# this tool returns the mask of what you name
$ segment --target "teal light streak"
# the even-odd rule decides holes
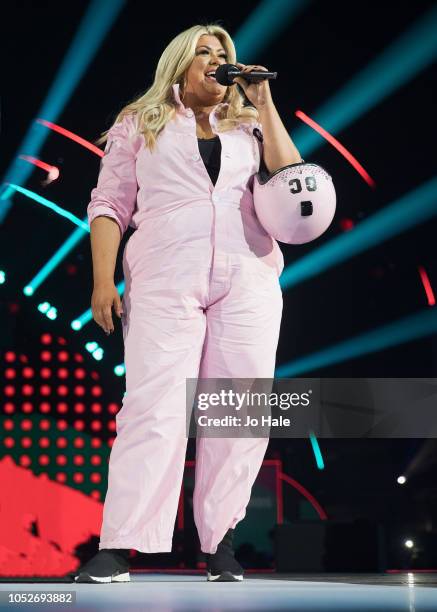
[[[437,333],[437,307],[426,311],[421,311],[370,331],[359,335],[311,354],[282,365],[275,370],[275,377],[288,377],[295,376],[361,356],[424,337]]]
[[[68,254],[80,240],[84,237],[85,233],[90,233],[87,216],[82,221],[71,213],[31,191],[21,187],[13,185],[12,187],[38,202],[48,207],[58,214],[67,218],[78,226],[78,229],[73,232],[69,237],[37,274],[23,289],[23,293],[28,296],[33,295],[35,291],[47,277],[59,264]],[[92,318],[91,309],[82,315],[85,323]],[[80,318],[72,322],[73,329],[78,329],[82,326]],[[124,292],[124,282],[117,286],[122,287],[121,292]],[[73,324],[77,325],[74,328]]]
[[[291,20],[308,4],[308,0],[262,0],[252,11],[244,23],[233,37],[237,53],[237,61],[244,63],[256,63],[255,56],[260,54],[273,40],[279,36],[280,32],[290,25]]]
[[[353,77],[349,82],[310,116],[330,133],[337,134],[380,103],[391,94],[414,78],[417,74],[433,63],[437,56],[437,6],[428,11],[405,32],[362,70]],[[293,130],[292,138],[304,159],[326,141],[315,131],[304,124]]]
[[[320,470],[324,470],[324,463],[321,451],[316,437],[313,432],[310,432],[310,439],[313,451],[315,456],[317,468]]]
[[[387,240],[392,237],[421,223],[437,214],[437,177],[434,177],[414,190],[406,194],[359,224],[354,229],[331,240],[284,269],[280,279],[281,288],[287,289],[332,267],[366,250]]]
[[[33,295],[35,291],[47,277],[68,254],[74,247],[84,236],[85,234],[90,232],[87,217],[82,220],[63,208],[41,196],[25,188],[15,185],[10,185],[10,188],[15,190],[23,194],[37,202],[47,207],[77,225],[78,227],[69,237],[37,274],[23,289],[24,295],[29,296]]]
[[[13,189],[19,192],[42,205],[49,208],[55,212],[59,215],[65,217],[70,221],[75,224],[83,230],[89,232],[88,222],[84,220],[80,220],[77,216],[49,200],[32,191],[14,184],[8,185]]]
[[[24,289],[23,292],[27,295],[32,295],[34,292],[75,246],[79,242],[83,239],[85,233],[82,228],[77,228],[68,238],[41,269]],[[90,231],[88,227],[87,232]]]
[[[80,81],[83,75],[92,61],[102,42],[125,4],[125,0],[93,0],[89,5],[43,104],[36,113],[36,117],[43,117],[52,122],[56,122]],[[17,154],[8,169],[2,183],[11,183],[18,184],[23,186],[33,170],[33,165],[19,159],[19,154],[25,154],[35,157],[39,157],[39,152],[51,132],[33,120],[18,150]],[[5,185],[0,198],[2,202],[0,209],[0,223],[4,219],[12,203],[10,189]]]

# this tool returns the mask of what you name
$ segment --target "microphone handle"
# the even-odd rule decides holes
[[[227,74],[228,78],[241,77],[248,81],[257,81],[267,79],[277,79],[277,72],[259,71],[255,71],[245,72],[238,70],[229,70]]]

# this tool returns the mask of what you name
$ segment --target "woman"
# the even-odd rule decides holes
[[[187,447],[185,399],[187,378],[273,377],[282,310],[282,296],[279,280],[285,261],[276,241],[263,230],[253,210],[252,181],[262,162],[269,173],[301,159],[275,108],[267,80],[252,85],[240,77],[235,79],[252,105],[244,105],[244,98],[236,87],[219,85],[210,75],[223,63],[233,63],[246,72],[263,66],[237,64],[234,45],[227,31],[216,25],[195,25],[173,38],[158,62],[154,83],[143,96],[124,107],[109,132],[97,185],[87,209],[91,230],[94,283],[92,306],[94,320],[108,333],[114,332],[111,307],[122,320],[126,374],[126,393],[116,418],[117,434],[110,455],[108,485],[98,554],[76,573],[77,582],[129,581],[127,557],[131,548],[144,552],[170,552]],[[244,572],[234,557],[232,537],[234,526],[244,517],[251,490],[265,454],[269,438],[197,438],[193,512],[202,550],[207,555],[208,580],[241,580]],[[125,291],[122,304],[113,280],[118,245],[129,224],[136,228],[123,253]],[[253,135],[256,126],[264,138]]]

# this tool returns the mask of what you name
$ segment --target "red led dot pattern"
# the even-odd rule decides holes
[[[104,496],[109,454],[116,435],[116,422],[114,418],[120,408],[119,403],[103,399],[106,392],[100,384],[100,374],[95,370],[89,370],[86,363],[90,358],[69,349],[67,340],[50,333],[41,333],[40,346],[36,353],[37,362],[31,363],[28,357],[18,351],[4,351],[3,356],[3,418],[1,422],[0,444],[5,454],[10,454],[18,465],[50,478],[61,484],[80,488],[97,500],[101,500]]]

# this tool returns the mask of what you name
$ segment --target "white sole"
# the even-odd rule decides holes
[[[87,577],[90,580],[81,580],[80,582],[104,583],[119,582],[119,583],[126,582],[130,582],[130,573],[124,573],[123,574],[119,574],[115,576],[109,576],[101,577],[93,576],[87,573]],[[77,582],[80,575],[75,576],[75,582]],[[84,574],[87,572],[83,572]]]
[[[207,581],[216,581],[220,582],[224,581],[229,582],[243,581],[243,575],[235,575],[230,572],[222,572],[221,574],[215,575],[214,575],[209,572],[207,574]]]

